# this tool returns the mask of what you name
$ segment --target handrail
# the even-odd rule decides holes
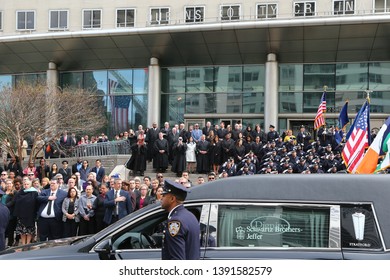
[[[129,141],[125,140],[121,140],[117,141],[101,142],[90,144],[81,144],[72,148],[71,153],[72,157],[81,157],[94,156],[115,155],[130,154],[130,145]]]

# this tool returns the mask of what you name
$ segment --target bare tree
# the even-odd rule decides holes
[[[97,96],[85,90],[68,88],[62,89],[56,89],[49,91],[47,87],[43,84],[32,85],[26,84],[21,84],[14,88],[5,87],[0,91],[0,140],[9,142],[2,147],[8,146],[10,155],[14,157],[18,156],[21,163],[22,160],[22,149],[23,139],[32,138],[32,151],[37,151],[37,139],[44,139],[46,143],[56,141],[63,131],[68,131],[76,134],[96,132],[106,124],[106,120],[102,106],[97,101]],[[30,153],[30,160],[35,160],[37,152]]]

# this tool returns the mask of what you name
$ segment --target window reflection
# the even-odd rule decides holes
[[[335,87],[335,64],[310,64],[308,65],[304,65],[304,90],[322,90],[326,85],[328,90],[333,90]]]
[[[240,66],[222,66],[220,67],[215,67],[215,92],[225,92],[242,91],[242,67]]]
[[[343,90],[363,90],[367,89],[368,69],[368,63],[342,63],[340,64],[336,64],[336,88],[338,91]]]
[[[167,68],[162,70],[163,74],[162,75],[162,92],[165,93],[181,93],[185,92],[185,68]]]
[[[186,92],[193,93],[209,92],[213,92],[214,90],[214,68],[212,67],[188,67],[186,71]]]
[[[187,94],[185,100],[186,109],[186,113],[191,114],[213,113],[216,113],[216,94],[210,93],[202,93],[198,94]]]
[[[244,93],[242,97],[243,99],[243,105],[242,112],[245,113],[251,113],[253,114],[264,113],[264,93],[262,92],[252,92],[248,93]]]
[[[144,69],[134,69],[133,72],[133,93],[144,93],[144,94],[148,93],[148,69],[146,68]]]
[[[133,93],[133,76],[132,78],[133,71],[129,69],[125,70],[112,70],[108,71],[108,78],[107,93],[110,94],[129,94]]]

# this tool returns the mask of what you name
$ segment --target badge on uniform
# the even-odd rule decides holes
[[[173,237],[177,235],[180,229],[181,224],[180,223],[179,221],[171,221],[173,222],[168,222],[168,230],[171,236]]]

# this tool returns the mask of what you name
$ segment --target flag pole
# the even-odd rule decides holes
[[[322,134],[323,138],[324,143],[326,139],[327,130],[326,119],[326,111],[327,111],[326,109],[323,113],[324,121],[324,133]],[[323,92],[327,92],[327,90],[328,86],[326,85],[324,85],[323,88]]]

